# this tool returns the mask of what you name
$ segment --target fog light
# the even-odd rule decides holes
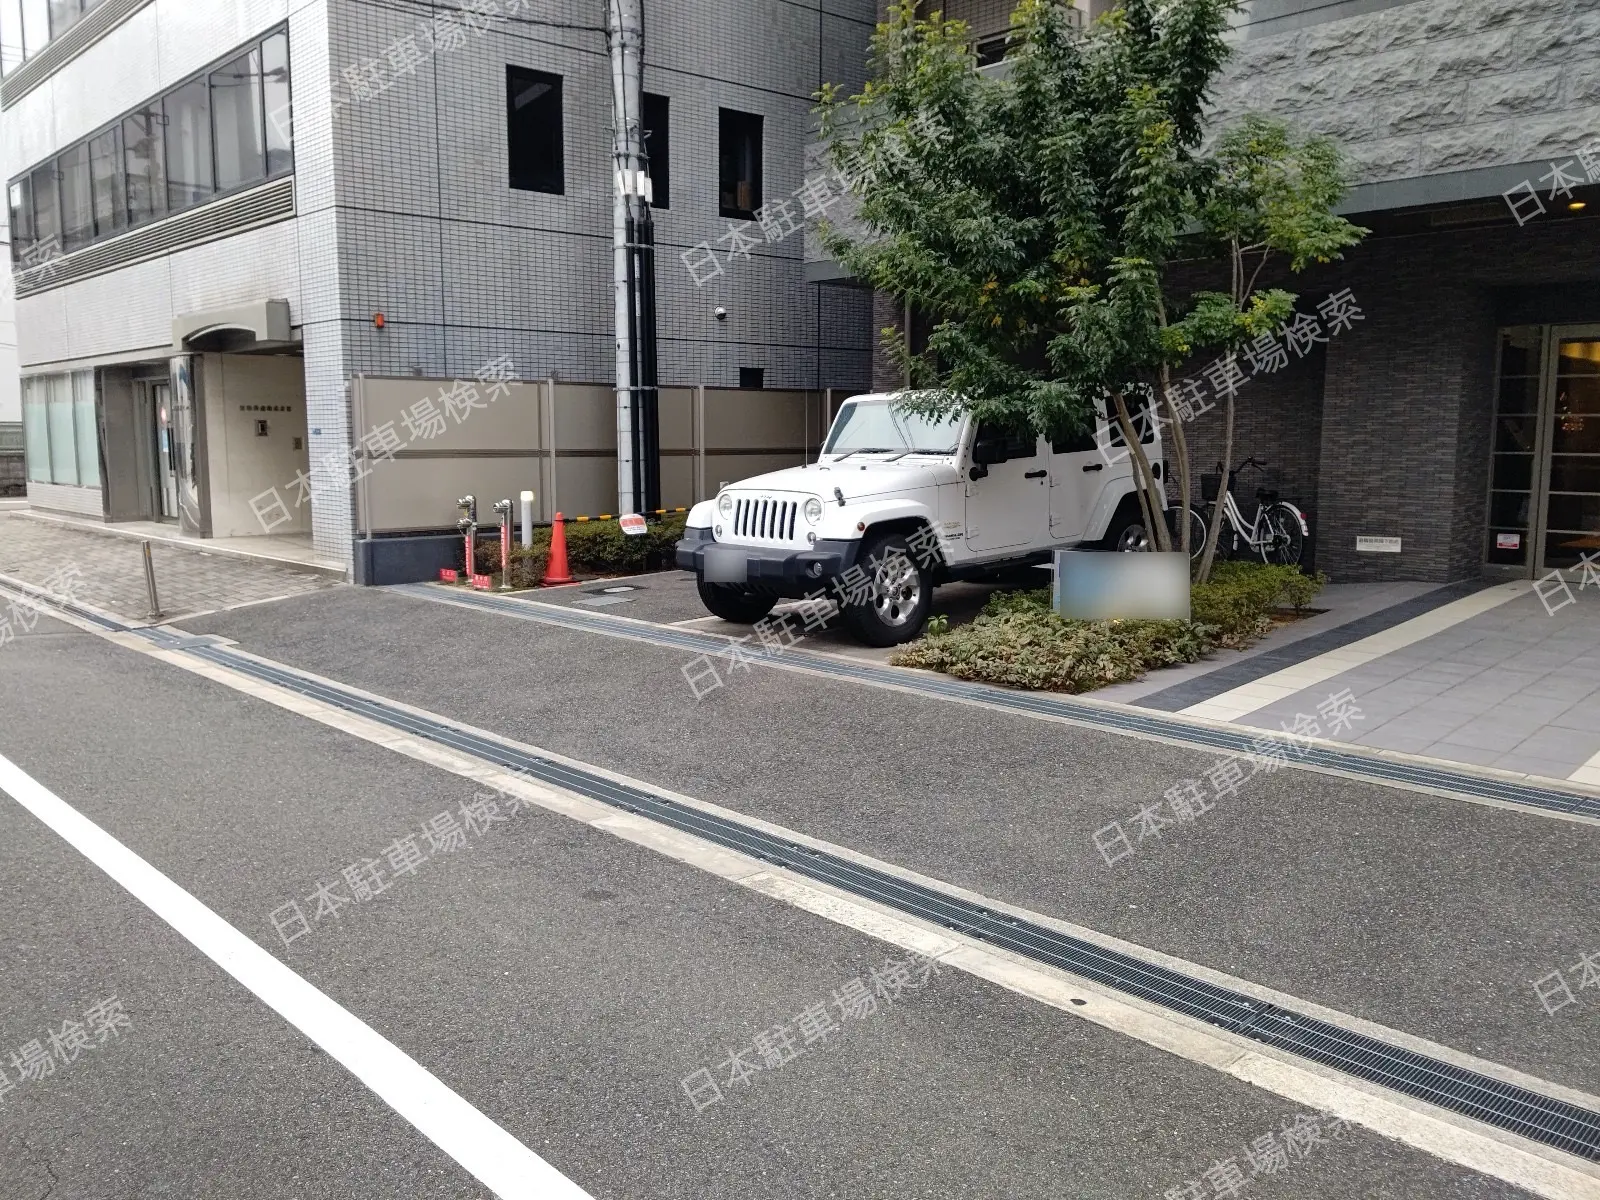
[[[809,575],[815,578],[821,576],[823,568],[821,562],[814,562],[809,565],[808,570]]]

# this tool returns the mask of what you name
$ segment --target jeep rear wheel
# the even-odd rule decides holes
[[[753,624],[767,615],[776,603],[776,597],[756,594],[734,585],[712,584],[697,580],[697,590],[703,604],[713,615],[730,622],[740,624]]]
[[[871,582],[870,594],[862,586],[860,595],[847,594],[845,598],[856,602],[841,605],[844,620],[857,639],[871,646],[884,647],[901,644],[915,638],[925,623],[931,604],[933,587],[931,572],[913,560],[906,537],[896,533],[870,535],[863,541],[858,564]]]

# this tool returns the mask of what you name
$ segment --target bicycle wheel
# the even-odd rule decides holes
[[[1260,548],[1263,561],[1270,564],[1294,566],[1299,564],[1303,549],[1303,537],[1299,515],[1291,506],[1283,503],[1273,505],[1262,514],[1263,538]]]
[[[1192,506],[1189,511],[1189,552],[1192,560],[1198,561],[1203,551],[1207,531],[1206,516]],[[1178,522],[1178,510],[1172,509],[1173,517],[1172,523],[1175,527]],[[1178,534],[1174,528],[1174,549],[1179,549]]]

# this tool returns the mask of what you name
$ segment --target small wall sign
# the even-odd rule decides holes
[[[647,532],[647,523],[645,517],[639,514],[627,514],[619,517],[618,522],[620,527],[625,534],[634,536],[641,535]]]
[[[1396,537],[1358,536],[1356,540],[1356,548],[1358,552],[1391,553],[1400,553],[1402,549],[1402,538]]]
[[[441,568],[439,572],[439,578],[441,582],[457,582],[459,579],[459,572],[453,568]]]
[[[1522,535],[1518,533],[1511,533],[1501,532],[1496,534],[1495,544],[1497,550],[1520,550]]]

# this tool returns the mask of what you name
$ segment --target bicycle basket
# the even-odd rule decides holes
[[[1202,501],[1210,503],[1214,503],[1218,498],[1221,488],[1221,475],[1216,473],[1202,473],[1200,477]]]

